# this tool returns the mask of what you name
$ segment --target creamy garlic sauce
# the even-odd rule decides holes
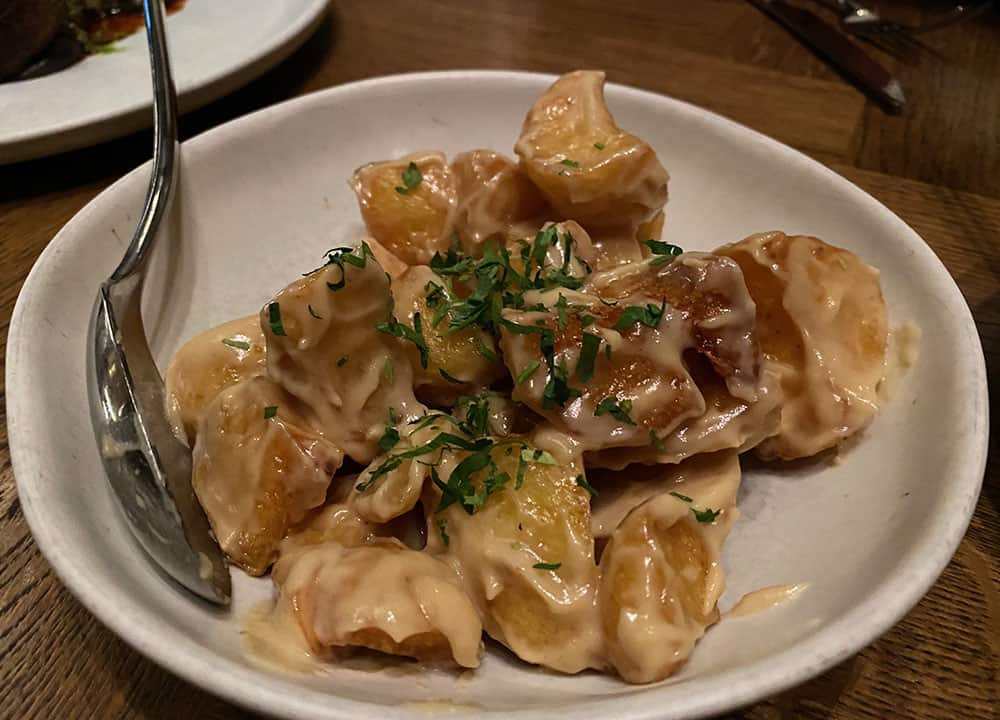
[[[264,572],[276,555],[279,543],[291,526],[303,519],[308,511],[323,504],[333,475],[343,462],[343,453],[325,438],[316,433],[304,418],[296,401],[266,377],[257,377],[228,388],[218,395],[206,409],[200,425],[192,457],[192,486],[222,548],[230,558],[255,576]],[[274,417],[265,417],[267,407],[275,408]]]
[[[168,413],[173,422],[175,434],[187,443],[193,444],[197,427],[205,408],[222,390],[239,382],[266,373],[265,342],[258,315],[253,315],[224,323],[201,333],[188,341],[174,356],[165,374],[165,390]]]
[[[919,346],[922,335],[922,329],[915,323],[910,321],[891,330],[889,334],[884,375],[878,386],[878,395],[881,402],[886,402],[894,395],[897,385],[909,369],[915,365],[919,356]]]
[[[424,553],[408,549],[397,541],[383,540],[369,545],[347,548],[335,542],[295,548],[282,556],[275,568],[274,576],[280,592],[275,613],[293,617],[312,653],[319,653],[331,648],[364,647],[394,654],[431,659],[449,657],[463,667],[478,667],[482,646],[481,640],[482,626],[475,609],[459,585],[458,579],[448,565]]]
[[[741,617],[757,613],[777,606],[795,599],[809,587],[808,583],[791,584],[770,586],[743,595],[733,608],[726,613],[724,617]]]
[[[708,626],[718,621],[717,601],[726,587],[721,564],[721,547],[739,513],[734,504],[723,505],[721,514],[710,524],[695,520],[691,507],[696,504],[665,492],[651,498],[630,512],[614,533],[600,560],[601,588],[599,596],[609,662],[627,682],[646,683],[661,680],[675,672],[688,657]],[[736,489],[728,490],[734,503]]]
[[[481,704],[473,702],[459,702],[446,699],[436,699],[438,700],[414,701],[400,703],[399,707],[425,712],[429,714],[452,714],[470,710],[484,710]]]
[[[677,465],[637,465],[623,472],[593,470],[587,477],[600,493],[592,502],[591,519],[594,538],[610,538],[629,512],[651,498],[674,491],[692,499],[695,507],[727,510],[734,508],[741,475],[737,452],[725,451],[697,456]]]
[[[757,451],[762,457],[791,459],[812,455],[835,445],[865,426],[879,409],[877,389],[884,372],[887,329],[886,309],[880,288],[878,271],[847,251],[826,244],[814,238],[773,232],[754,235],[736,244],[720,248],[717,252],[735,259],[743,267],[752,294],[762,296],[780,292],[781,309],[799,337],[778,336],[765,342],[764,351],[781,355],[778,362],[785,396],[780,433],[762,442]]]
[[[279,305],[283,334],[276,334],[270,327],[269,306],[262,310],[261,322],[266,331],[269,376],[308,407],[315,416],[315,425],[351,458],[364,463],[370,462],[378,452],[378,440],[384,430],[389,406],[394,408],[401,423],[421,416],[425,410],[413,395],[413,374],[403,341],[376,330],[376,324],[390,320],[392,303],[387,276],[378,264],[369,260],[364,269],[345,263],[343,268],[330,264],[293,283],[278,294],[273,301]],[[330,288],[344,282],[338,291]]]
[[[301,631],[296,622],[294,615],[286,612],[276,612],[272,601],[264,601],[251,608],[243,617],[241,633],[247,656],[269,669],[301,673],[317,673],[324,669],[323,659],[311,652],[304,640]]]

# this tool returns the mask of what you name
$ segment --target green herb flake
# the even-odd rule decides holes
[[[671,491],[669,494],[674,497],[685,502],[689,503],[693,502],[692,498],[677,492]]]
[[[585,332],[582,332],[582,345],[580,354],[575,373],[576,378],[581,382],[586,383],[592,379],[594,372],[595,363],[602,340],[600,336]]]
[[[657,328],[662,319],[665,309],[666,301],[665,298],[659,307],[651,303],[644,306],[633,306],[625,308],[621,316],[611,328],[619,331],[627,329],[637,323],[653,328]]]
[[[582,328],[586,328],[593,324],[596,320],[595,316],[589,314],[585,314],[579,317],[580,323]]]
[[[500,357],[490,348],[486,345],[482,338],[478,337],[476,339],[476,348],[480,355],[490,362],[498,362]]]
[[[313,318],[322,320],[323,318],[316,313],[312,307],[311,304],[308,304],[307,307],[309,313]]]
[[[629,415],[632,408],[632,400],[619,400],[613,397],[607,397],[600,401],[594,411],[594,416],[599,416],[608,413],[621,422],[628,425],[636,425]]]
[[[655,257],[651,264],[657,265],[670,262],[676,257],[684,253],[683,249],[678,246],[666,242],[649,239],[643,242],[650,250]]]
[[[420,354],[420,363],[425,370],[428,366],[428,347],[422,331],[422,322],[420,312],[414,314],[413,321],[413,328],[399,322],[394,318],[387,322],[379,323],[375,325],[376,330],[383,333],[408,340],[416,346]]]
[[[523,455],[524,448],[519,456],[519,462],[516,474],[515,486],[515,490],[520,490],[523,485],[526,473],[527,465],[528,464]]]
[[[715,510],[708,508],[704,510],[699,510],[693,507],[691,509],[699,523],[708,524],[714,523],[719,514],[721,514],[721,509]]]
[[[447,525],[447,521],[443,518],[435,518],[434,522],[439,531],[441,538],[443,542],[446,547],[450,545],[450,539],[446,529]]]
[[[665,452],[666,448],[659,436],[652,430],[649,431],[650,439],[651,443],[655,449],[661,452]]]
[[[532,567],[535,569],[543,570],[552,571],[558,570],[561,566],[561,562],[553,563],[548,563],[541,562],[535,563]]]
[[[579,162],[567,158],[560,161],[561,164],[570,167],[575,168],[579,168]]]
[[[270,419],[276,416],[278,408],[277,406],[265,406],[263,413],[263,417],[266,419]]]
[[[539,449],[535,449],[523,448],[520,455],[522,460],[529,463],[539,464],[556,465],[557,463],[555,459],[549,452]]]
[[[338,367],[342,367],[348,362],[349,358],[349,356],[345,355],[338,359],[336,363]]]
[[[378,443],[383,452],[387,453],[393,449],[398,443],[400,439],[400,435],[396,426],[397,424],[394,409],[389,407],[389,418],[384,431]]]
[[[396,192],[403,195],[407,194],[421,182],[423,178],[422,174],[415,163],[411,161],[401,175],[403,186],[395,186]]]
[[[597,142],[592,145],[598,150],[602,150],[607,146],[603,143]]]
[[[515,384],[520,385],[529,379],[539,368],[541,364],[539,361],[532,361],[519,373],[515,379]]]
[[[279,302],[271,302],[268,306],[268,311],[269,323],[272,334],[276,336],[284,336],[286,335],[282,320],[280,306]]]
[[[445,370],[443,368],[439,368],[439,372],[442,377],[447,381],[454,384],[464,384],[464,381],[458,379],[450,374]]]
[[[592,497],[597,497],[599,493],[585,478],[582,474],[577,476],[576,480],[576,484],[587,491]]]
[[[568,311],[569,305],[565,296],[561,292],[555,305],[558,327],[560,331],[564,331],[568,323]]]
[[[250,343],[245,341],[230,339],[225,337],[221,342],[226,345],[235,348],[246,351],[250,350]]]

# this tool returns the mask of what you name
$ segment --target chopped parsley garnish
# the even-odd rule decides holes
[[[478,337],[476,339],[476,348],[480,355],[490,362],[498,362],[500,357],[490,348],[486,345],[482,338]]]
[[[555,458],[549,452],[539,449],[535,449],[523,448],[520,457],[526,462],[540,464],[557,465]]]
[[[521,385],[526,381],[537,371],[541,364],[538,360],[530,362],[515,378],[515,385]]]
[[[434,519],[435,525],[438,529],[443,542],[446,547],[451,543],[446,529],[447,523],[446,519],[438,517]]]
[[[692,506],[690,508],[699,523],[709,524],[713,523],[723,510],[715,509],[707,508],[702,511]],[[693,504],[693,499],[677,492],[671,491],[669,494],[674,497],[689,504]]]
[[[454,384],[464,384],[464,381],[458,379],[450,374],[445,370],[443,368],[439,368],[439,372],[442,377],[447,381]]]
[[[602,340],[600,336],[585,332],[582,332],[582,345],[580,354],[575,373],[576,378],[581,382],[585,383],[591,380],[593,376],[596,359]]]
[[[428,365],[428,347],[422,331],[422,321],[419,311],[413,317],[414,324],[413,328],[399,322],[394,317],[391,321],[376,324],[375,328],[380,332],[405,339],[413,343],[419,349],[421,366],[426,369]]]
[[[651,443],[655,449],[662,452],[666,451],[666,448],[659,436],[652,430],[650,430],[649,433]]]
[[[699,510],[693,507],[691,509],[699,523],[712,524],[720,513],[721,515],[721,509],[715,510],[708,508],[704,510]]]
[[[338,367],[342,367],[343,366],[348,362],[349,358],[349,356],[345,355],[338,359],[336,363]]]
[[[575,168],[579,168],[579,162],[567,158],[560,161],[561,164],[570,167]]]
[[[558,570],[561,566],[561,562],[553,563],[548,563],[540,562],[534,564],[532,568],[542,570],[553,571]]]
[[[275,417],[277,413],[278,407],[276,406],[266,406],[263,411],[263,415],[265,419],[269,419]]]
[[[618,320],[611,328],[615,330],[624,330],[637,323],[653,328],[657,328],[662,319],[665,309],[666,301],[665,298],[659,307],[651,303],[644,306],[636,306],[626,307]]]
[[[383,452],[387,453],[391,450],[398,444],[400,437],[397,427],[397,422],[394,409],[390,406],[389,411],[389,418],[384,431],[378,443]]]
[[[588,314],[583,314],[579,319],[581,327],[584,328],[588,327],[596,321],[595,316]]]
[[[602,150],[607,146],[603,143],[597,142],[592,145],[598,150]]]
[[[583,475],[578,475],[576,479],[576,484],[587,491],[591,496],[595,497],[599,494],[597,490],[587,481]]]
[[[327,282],[328,288],[332,291],[338,291],[346,285],[346,278],[345,265],[349,264],[359,268],[366,268],[367,260],[373,256],[370,246],[363,241],[360,248],[360,254],[354,254],[354,249],[349,247],[334,248],[326,253],[328,257],[327,265],[335,265],[341,269],[341,279],[336,282]]]
[[[422,180],[423,176],[415,163],[411,161],[401,175],[403,186],[396,186],[395,189],[397,193],[405,195],[419,184]]]
[[[651,261],[652,264],[657,265],[670,262],[676,257],[684,253],[683,249],[678,246],[666,242],[658,241],[653,239],[649,239],[643,242],[656,257]]]
[[[307,308],[309,313],[313,318],[318,319],[324,319],[316,313],[313,309],[311,305],[312,304],[307,304]]]
[[[226,345],[235,348],[246,351],[250,349],[250,343],[245,341],[230,339],[225,337],[221,342]]]
[[[565,330],[568,323],[568,311],[569,305],[565,296],[561,292],[555,305],[558,327],[560,331]]]
[[[268,311],[269,323],[272,334],[279,336],[285,336],[286,334],[283,326],[280,308],[280,304],[277,302],[271,302],[268,306]]]
[[[489,435],[490,399],[497,395],[489,391],[484,391],[477,396],[460,396],[454,406],[456,411],[464,412],[464,418],[454,422],[460,430],[472,437],[479,437]]]
[[[632,408],[632,400],[619,400],[613,397],[607,397],[600,401],[594,411],[594,416],[600,416],[606,413],[611,415],[624,424],[632,425],[636,424],[629,415]]]

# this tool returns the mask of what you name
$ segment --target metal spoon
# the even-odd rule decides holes
[[[91,321],[88,360],[88,385],[92,419],[97,442],[110,485],[137,540],[157,565],[179,584],[205,599],[226,606],[231,599],[231,582],[227,566],[191,485],[191,450],[174,435],[166,410],[164,385],[149,348],[142,321],[140,306],[145,271],[158,230],[171,205],[177,172],[176,97],[167,54],[162,0],[143,0],[154,93],[154,154],[151,177],[141,218],[123,260],[100,288]]]

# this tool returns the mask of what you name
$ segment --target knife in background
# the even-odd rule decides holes
[[[812,12],[779,0],[747,0],[753,5],[775,19],[814,52],[889,111],[900,112],[905,105],[906,100],[900,83],[884,68],[830,24]]]

